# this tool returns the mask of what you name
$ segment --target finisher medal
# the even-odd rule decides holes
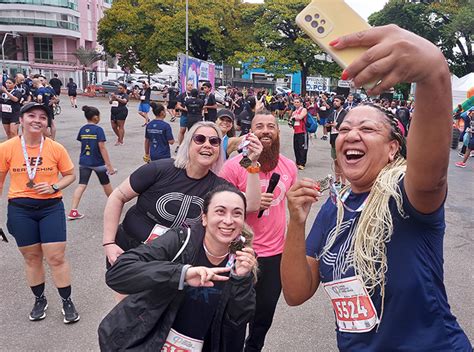
[[[33,181],[34,180],[30,180],[26,185],[27,187],[31,189],[34,188],[35,184]]]

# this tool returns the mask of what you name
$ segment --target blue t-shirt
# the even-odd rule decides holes
[[[45,106],[49,107],[50,99],[56,95],[52,87],[48,86],[46,87],[41,87],[36,90],[36,97],[40,95],[42,96],[42,104]]]
[[[171,127],[168,123],[162,120],[154,119],[147,124],[145,134],[145,138],[149,140],[150,144],[150,156],[151,160],[155,160],[169,158],[171,157],[170,151],[170,147],[168,141],[173,140],[173,136],[172,132]]]
[[[399,213],[394,200],[390,199],[390,208],[393,219],[394,231],[390,241],[386,244],[387,264],[384,311],[381,323],[370,331],[363,333],[340,332],[336,327],[338,347],[343,351],[472,351],[469,341],[450,310],[443,281],[443,240],[445,229],[445,219],[444,204],[432,214],[424,215],[415,210],[409,202],[401,180],[400,187],[403,197],[403,208],[407,217],[403,218]],[[352,212],[345,210],[340,234],[327,252],[321,257],[322,251],[326,244],[329,233],[335,231],[337,211],[336,207],[329,198],[318,214],[306,242],[306,252],[308,256],[319,258],[319,270],[322,283],[354,276],[354,269],[348,262],[350,244],[361,212]],[[357,209],[367,197],[369,193],[357,194],[351,193],[345,203],[350,209]],[[371,297],[380,319],[381,298],[380,292],[377,288]]]
[[[103,129],[99,126],[95,124],[85,124],[80,130],[76,139],[81,142],[81,151],[79,160],[79,164],[83,166],[92,166],[92,167],[105,165],[105,162],[100,151],[99,146],[99,142],[105,142],[106,140],[105,134]]]

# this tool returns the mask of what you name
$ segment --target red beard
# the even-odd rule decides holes
[[[260,168],[261,171],[266,173],[272,171],[277,167],[279,159],[280,147],[280,141],[278,136],[276,139],[272,140],[272,144],[269,146],[264,146],[263,150],[258,160],[261,165]]]

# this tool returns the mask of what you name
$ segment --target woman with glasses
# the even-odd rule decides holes
[[[159,236],[171,227],[188,226],[200,221],[204,196],[218,185],[228,183],[217,175],[224,161],[224,154],[221,149],[222,133],[214,123],[208,122],[198,122],[187,132],[175,159],[163,159],[154,161],[141,167],[135,171],[119,186],[115,189],[108,199],[104,213],[104,225],[103,244],[107,258],[107,266],[112,265],[123,252]],[[249,212],[258,210],[260,205],[260,185],[258,177],[258,173],[254,173],[254,168],[249,167],[248,179],[246,192]],[[260,141],[251,135],[248,156],[251,162],[255,166],[262,150]],[[136,197],[138,202],[127,211],[122,224],[118,224],[124,204]]]

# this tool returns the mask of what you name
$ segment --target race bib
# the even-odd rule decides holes
[[[300,121],[299,120],[295,120],[294,122],[294,126],[300,126]]]
[[[321,106],[320,109],[322,111],[326,111],[326,107],[325,106]]]
[[[5,104],[1,104],[1,111],[7,113],[12,113],[12,109],[11,105]]]
[[[143,95],[141,95],[140,98],[141,101],[144,101],[145,100],[145,96]]]
[[[179,333],[173,329],[171,329],[166,340],[166,341],[161,350],[161,352],[201,352],[203,347],[203,341],[201,340],[191,338]]]
[[[142,243],[148,244],[155,239],[159,237],[169,230],[170,229],[166,227],[158,224],[156,224],[145,241]]]
[[[118,107],[119,106],[119,102],[117,101],[112,101],[112,102],[111,106],[114,107]]]
[[[322,284],[326,292],[330,297],[336,317],[338,327],[340,331],[352,333],[360,333],[367,332],[373,329],[378,322],[377,314],[373,303],[364,286],[360,276],[351,277]]]

